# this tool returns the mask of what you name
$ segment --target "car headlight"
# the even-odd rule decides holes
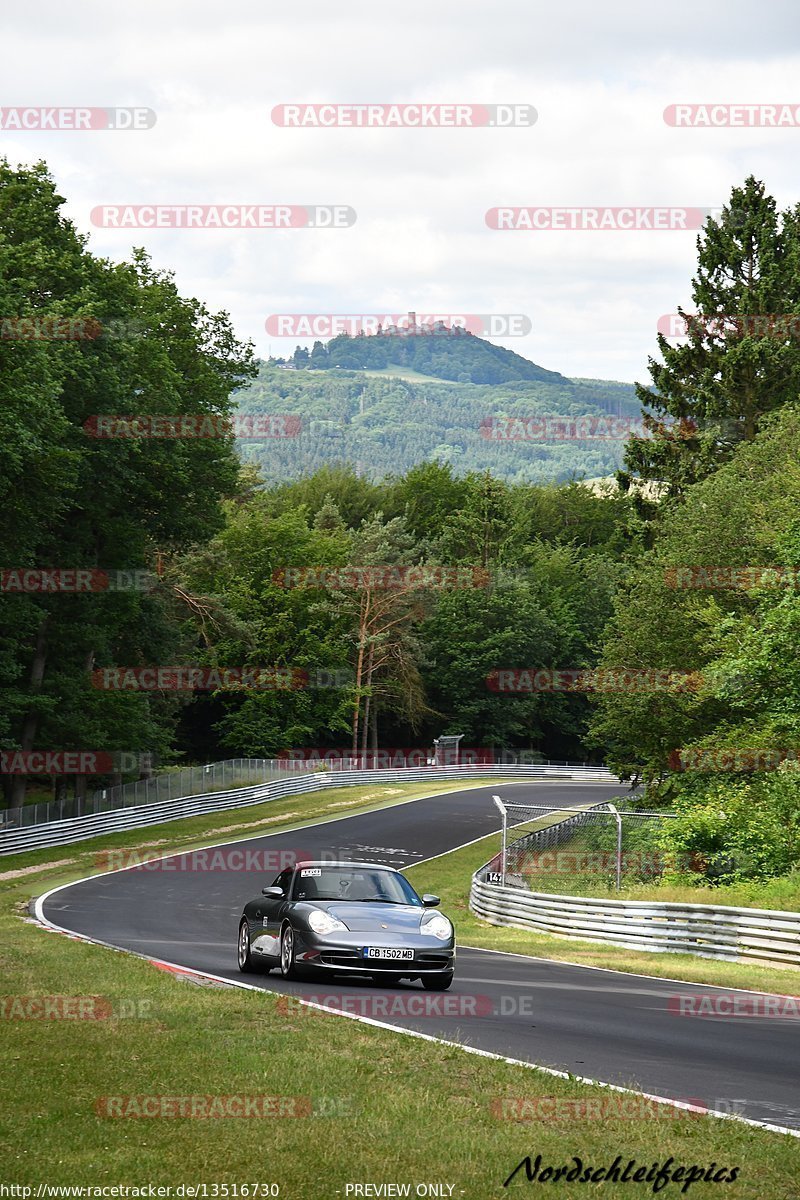
[[[421,933],[434,936],[442,941],[447,940],[452,936],[453,928],[449,920],[440,913],[436,913],[427,918],[423,918],[421,922],[420,929]]]
[[[315,910],[310,913],[308,917],[308,922],[312,930],[322,936],[326,936],[335,932],[343,931],[347,931],[348,927],[344,923],[322,910]]]

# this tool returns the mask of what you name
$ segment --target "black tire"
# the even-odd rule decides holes
[[[293,980],[298,978],[298,973],[295,961],[295,948],[294,933],[290,924],[285,924],[281,932],[280,949],[280,972],[282,977],[287,980]]]
[[[438,992],[448,990],[453,982],[453,972],[445,974],[438,974],[434,976],[421,976],[423,986],[425,990]]]
[[[257,969],[250,947],[248,924],[244,917],[240,922],[237,946],[237,957],[239,969],[242,973],[254,973]]]

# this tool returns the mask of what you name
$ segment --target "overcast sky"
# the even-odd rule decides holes
[[[485,212],[495,206],[720,206],[749,172],[762,179],[782,207],[797,202],[800,129],[667,127],[662,112],[669,103],[800,103],[800,8],[795,1],[673,0],[669,3],[513,0],[442,0],[381,5],[363,0],[288,5],[240,0],[230,4],[154,0],[131,6],[88,0],[73,5],[33,0],[3,13],[3,105],[147,106],[158,114],[154,128],[141,131],[0,131],[0,151],[14,164],[45,157],[67,201],[67,210],[97,253],[122,260],[134,245],[145,245],[158,267],[174,269],[181,290],[231,314],[239,335],[252,338],[260,355],[291,353],[295,343],[266,335],[265,318],[280,313],[521,313],[530,316],[532,332],[501,343],[566,375],[643,381],[659,317],[687,304],[696,254],[695,232],[499,232],[486,227]],[[531,128],[387,129],[289,129],[272,124],[271,109],[285,102],[510,103],[535,105],[539,121]],[[348,204],[358,213],[352,228],[329,230],[93,229],[89,215],[98,204],[214,204]]]

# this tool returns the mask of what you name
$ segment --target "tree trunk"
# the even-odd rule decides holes
[[[364,715],[362,725],[362,755],[366,759],[368,748],[369,725],[371,701],[371,696],[370,691],[372,683],[374,664],[374,644],[370,644],[366,680],[367,694],[365,700]]]
[[[47,660],[47,630],[49,617],[45,616],[38,629],[29,681],[32,692],[38,692],[41,688]],[[33,747],[39,724],[39,712],[30,709],[24,720],[20,742],[21,751],[30,751]],[[11,808],[24,805],[27,783],[27,775],[14,776],[10,800]]]
[[[377,698],[372,706],[371,719],[371,746],[373,755],[377,758],[378,748],[378,724],[377,720],[378,714]]]
[[[366,618],[367,604],[366,597],[360,608],[358,638],[358,653],[356,669],[355,690],[352,729],[352,753],[355,757],[358,753],[358,747],[360,724],[361,692],[364,664],[364,650],[366,638]]]

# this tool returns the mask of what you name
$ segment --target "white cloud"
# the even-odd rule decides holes
[[[795,0],[773,0],[762,19],[742,0],[721,6],[678,0],[667,6],[644,6],[637,0],[601,6],[587,0],[559,5],[508,0],[494,6],[443,0],[433,6],[413,0],[385,8],[359,0],[333,5],[314,0],[282,12],[254,0],[232,5],[166,2],[123,8],[89,0],[72,7],[46,0],[28,11],[19,6],[4,15],[4,104],[143,105],[158,111],[158,124],[146,133],[0,133],[0,150],[14,162],[47,158],[74,219],[97,252],[123,258],[132,244],[145,244],[159,266],[175,268],[180,288],[232,313],[238,332],[254,339],[260,353],[289,351],[293,344],[268,338],[262,325],[269,312],[527,312],[534,322],[530,337],[505,342],[545,366],[569,374],[644,380],[658,316],[686,303],[696,253],[694,233],[499,233],[485,227],[484,212],[493,205],[720,205],[749,172],[761,177],[783,206],[794,202],[796,148],[800,130],[690,130],[666,127],[662,110],[673,102],[800,102]],[[356,227],[341,231],[120,231],[91,229],[88,215],[97,203],[346,203],[359,211]],[[540,117],[533,129],[295,130],[272,126],[271,107],[289,101],[406,101],[533,103]]]

